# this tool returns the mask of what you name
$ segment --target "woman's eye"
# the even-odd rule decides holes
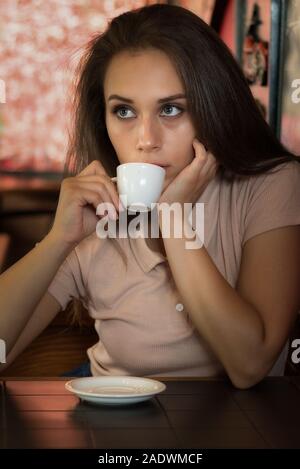
[[[177,106],[173,105],[167,105],[162,109],[169,109],[171,108],[179,110],[180,112],[176,114],[167,113],[168,116],[176,116],[181,113],[182,113],[182,109]]]
[[[125,107],[116,107],[113,111],[113,113],[117,115],[117,117],[121,118],[122,120],[125,117],[125,120],[127,118],[126,115],[124,116],[124,114],[123,112],[121,116],[119,113],[121,111],[129,111],[129,109]]]
[[[127,119],[133,117],[125,113],[128,111],[132,112],[128,107],[124,106],[116,106],[118,107],[114,108],[112,112],[118,116],[121,120]],[[168,117],[174,117],[182,113],[183,109],[178,106],[174,105],[166,104],[162,109],[166,110],[175,109],[179,110],[179,112],[175,114],[171,112],[166,111],[168,112],[165,115]]]

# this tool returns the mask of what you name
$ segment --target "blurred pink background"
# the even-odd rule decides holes
[[[71,101],[74,91],[73,87],[74,71],[85,45],[94,34],[98,34],[106,29],[108,20],[126,11],[157,3],[168,3],[165,0],[48,0],[12,0],[8,2],[0,1],[0,84],[4,85],[4,89],[0,90],[0,171],[34,172],[62,172],[68,141],[68,132],[70,127]],[[215,0],[177,0],[176,4],[189,9],[209,23],[215,3]],[[224,18],[220,33],[223,39],[234,52],[234,1],[230,0]]]
[[[46,1],[36,0],[11,0],[0,2],[0,38],[1,42],[0,59],[0,78],[5,85],[5,102],[0,104],[0,169],[5,170],[30,171],[62,171],[67,144],[70,109],[70,99],[72,91],[72,81],[75,67],[82,52],[83,47],[93,34],[101,32],[106,28],[107,20],[126,11],[150,4],[163,2],[139,0],[50,0]]]

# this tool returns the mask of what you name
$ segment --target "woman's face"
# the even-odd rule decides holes
[[[187,109],[187,100],[183,98],[168,98],[177,95],[185,95],[184,89],[174,67],[166,54],[156,49],[135,53],[123,52],[115,56],[109,64],[104,81],[105,113],[106,124],[109,137],[121,164],[129,162],[144,162],[164,166],[166,171],[165,188],[180,171],[193,160],[194,154],[192,143],[196,133]],[[113,97],[118,94],[119,98]]]

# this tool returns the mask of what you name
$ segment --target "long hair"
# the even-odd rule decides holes
[[[236,175],[256,175],[274,167],[283,162],[297,159],[277,138],[261,114],[241,69],[231,52],[215,31],[199,17],[183,7],[164,4],[155,4],[124,13],[112,20],[104,33],[97,35],[88,43],[86,51],[78,64],[78,81],[74,100],[75,108],[75,124],[67,155],[67,165],[74,163],[74,169],[77,173],[95,159],[99,159],[110,176],[114,176],[119,161],[108,135],[105,123],[105,107],[103,81],[109,63],[116,54],[125,51],[141,51],[155,48],[165,52],[172,61],[178,74],[185,85],[188,107],[199,140],[203,143],[207,150],[213,153],[224,172]]]
[[[219,164],[219,170],[225,178],[232,180],[236,175],[248,177],[266,172],[284,162],[300,160],[279,141],[264,118],[252,94],[242,70],[229,49],[214,30],[195,14],[183,7],[164,4],[155,4],[126,12],[112,19],[104,32],[96,36],[89,42],[77,68],[77,80],[74,98],[74,113],[73,130],[70,137],[65,167],[65,174],[77,174],[94,159],[100,160],[110,178],[115,176],[119,160],[107,132],[105,121],[105,105],[103,85],[104,77],[112,58],[117,54],[125,51],[139,52],[154,48],[164,52],[171,60],[185,88],[188,108],[198,139],[215,157]]]

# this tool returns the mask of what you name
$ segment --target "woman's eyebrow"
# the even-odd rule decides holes
[[[186,99],[186,95],[182,94],[178,94],[174,95],[159,99],[159,100],[156,102],[161,103],[176,99]],[[131,103],[135,102],[131,99],[127,98],[114,94],[110,96],[109,95],[108,101],[115,99],[117,99],[126,102]]]

